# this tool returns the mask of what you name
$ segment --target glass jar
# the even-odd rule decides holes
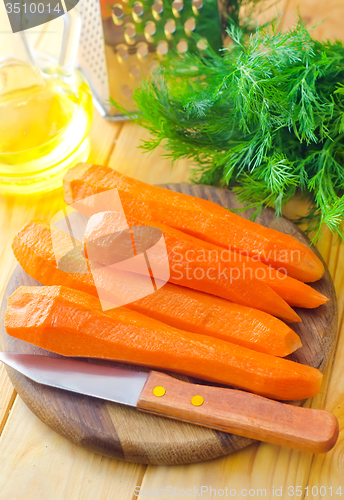
[[[69,24],[69,33],[64,33],[64,40],[62,48],[63,61],[55,61],[44,55],[36,59],[31,47],[27,44],[28,62],[13,58],[8,58],[0,61],[0,193],[15,193],[28,194],[55,189],[62,185],[62,178],[67,169],[79,162],[86,161],[89,155],[90,146],[88,137],[93,115],[92,95],[88,84],[84,77],[74,66],[80,30],[79,21]]]

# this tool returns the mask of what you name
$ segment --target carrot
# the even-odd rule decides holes
[[[170,258],[171,274],[170,281],[192,288],[225,298],[249,307],[253,307],[291,322],[301,320],[294,310],[275,292],[269,286],[257,279],[246,279],[243,274],[230,282],[228,273],[223,273],[223,268],[219,269],[222,275],[213,280],[211,275],[209,279],[199,280],[197,276],[189,276],[187,267],[180,278],[180,270],[173,271],[173,262]],[[99,270],[100,276],[97,283],[99,296],[107,301],[117,305],[123,305],[132,301],[132,290],[140,287],[144,291],[147,278],[131,272],[105,268]],[[24,266],[24,270],[29,267],[26,261],[30,258],[31,249],[27,248],[20,261]],[[61,247],[68,248],[69,236],[65,236],[60,242]],[[74,273],[65,273],[67,281],[62,283],[70,287],[68,280],[73,279]],[[89,292],[91,273],[86,284],[87,288],[82,290]],[[16,239],[12,245],[16,256]],[[171,239],[170,243],[176,247],[178,240],[174,243]],[[83,279],[75,273],[77,280]],[[202,268],[205,268],[206,263],[202,262]],[[236,270],[236,264],[233,263],[233,269]],[[186,238],[193,238],[185,234]],[[177,265],[184,264],[177,261]],[[141,297],[147,294],[142,292]],[[82,264],[79,259],[78,264]],[[38,265],[42,265],[41,261]]]
[[[79,164],[67,172],[64,179],[64,193],[66,202],[70,204],[91,195],[111,189],[117,189],[126,215],[166,224],[213,244],[255,257],[277,269],[285,269],[288,275],[301,281],[312,282],[321,278],[324,272],[324,267],[321,261],[310,249],[291,236],[247,220],[231,212],[215,203],[191,196],[150,185],[130,178],[108,167],[88,164]]]
[[[273,316],[259,310],[247,307],[207,294],[176,285],[168,283],[153,294],[125,306],[176,328],[217,338],[261,352],[272,355],[283,357],[293,352],[302,345],[299,336],[283,322]]]
[[[135,227],[135,246],[140,245],[143,251],[147,246],[147,232],[143,226],[152,226],[161,230],[164,236],[167,249],[171,273],[170,280],[171,282],[213,294],[244,305],[252,306],[271,313],[271,310],[263,308],[258,295],[255,302],[242,298],[249,286],[255,294],[255,281],[259,280],[265,283],[290,305],[298,307],[313,308],[328,302],[328,298],[309,286],[247,256],[240,255],[186,234],[167,225],[135,218],[129,216],[128,221]],[[101,263],[110,262],[117,245],[120,220],[116,212],[102,212],[94,215],[89,220],[85,235],[86,242],[85,251],[91,249],[94,255],[103,257]],[[241,287],[241,296],[235,295],[234,287]],[[286,318],[276,309],[275,315]],[[161,259],[159,254],[156,259]]]
[[[258,310],[239,305],[210,295],[172,284],[166,283],[163,287],[157,290],[152,294],[125,306],[177,328],[218,338],[262,352],[277,356],[286,356],[301,346],[301,342],[297,334],[284,323],[273,316]],[[46,224],[38,221],[27,222],[14,239],[13,246],[14,254],[25,271],[32,277],[45,285],[64,285],[97,296],[97,291],[90,272],[82,273],[69,273],[61,271],[57,266],[52,245],[50,229]],[[61,250],[68,249],[69,237],[61,231],[57,230],[55,236],[55,241]],[[73,270],[82,268],[84,264],[80,253],[76,253],[73,258]],[[116,286],[116,281],[112,281],[111,286]]]
[[[133,311],[123,308],[116,309],[111,316],[102,312],[99,300],[85,293],[60,286],[52,287],[19,287],[9,299],[5,319],[6,332],[10,335],[61,355],[103,358],[177,372],[209,381],[238,387],[268,397],[286,400],[307,398],[316,395],[320,389],[322,374],[317,369],[291,361],[261,353],[217,339],[176,329]]]
[[[26,273],[44,285],[63,285],[67,287],[78,289],[96,296],[97,292],[91,272],[85,272],[85,263],[80,254],[75,255],[73,272],[69,273],[58,269],[52,243],[50,227],[45,223],[37,220],[27,222],[14,238],[12,248],[14,254],[17,260]],[[68,235],[62,231],[57,230],[56,233],[61,254],[68,251],[70,247],[70,239]],[[75,272],[76,262],[80,264],[80,272]]]

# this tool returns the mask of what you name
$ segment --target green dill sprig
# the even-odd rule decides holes
[[[228,185],[238,194],[239,200],[256,209],[255,215],[265,206],[273,207],[277,215],[281,214],[283,205],[299,191],[307,195],[310,203],[309,214],[298,222],[306,222],[315,242],[321,236],[321,224],[327,224],[331,231],[343,237],[342,226],[344,215],[344,63],[344,48],[341,42],[321,42],[313,39],[300,19],[296,28],[282,33],[275,22],[259,29],[248,37],[235,23],[230,25],[227,32],[233,42],[218,54],[210,49],[203,54],[188,54],[171,56],[150,82],[145,81],[133,96],[141,113],[135,120],[152,133],[153,138],[142,145],[146,151],[154,149],[163,141],[167,156],[174,161],[180,158],[188,158],[194,161],[193,181],[216,185]]]

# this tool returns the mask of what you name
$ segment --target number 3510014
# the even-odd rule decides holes
[[[61,11],[61,7],[58,2],[57,5],[51,5],[50,3],[28,2],[19,2],[15,3],[5,3],[6,10],[8,14],[14,13],[20,14],[18,13],[31,14],[47,14],[54,13],[59,14]]]

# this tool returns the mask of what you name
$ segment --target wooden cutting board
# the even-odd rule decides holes
[[[249,439],[176,421],[139,412],[135,409],[89,397],[41,385],[31,381],[14,370],[7,368],[11,380],[16,390],[27,405],[40,419],[57,432],[76,443],[93,451],[116,458],[129,461],[150,464],[183,464],[201,461],[219,457],[243,448],[253,442]],[[296,309],[303,322],[291,325],[301,338],[303,346],[288,358],[324,370],[329,359],[336,340],[337,321],[337,311],[335,290],[327,267],[324,277],[312,286],[331,299],[328,303],[314,310]],[[7,298],[21,285],[39,285],[18,266],[12,276],[7,286],[1,306],[2,350],[23,353],[40,354],[58,357],[54,354],[9,336],[5,333],[3,318],[6,310]],[[227,190],[204,186],[183,184],[168,184],[163,187],[213,201],[223,206],[231,209],[240,207],[234,194]],[[276,220],[272,210],[266,209],[256,222],[292,235],[305,244],[309,244],[307,237],[292,223],[283,217]],[[240,215],[249,219],[253,210],[247,210]],[[179,379],[195,381],[186,377],[178,376]],[[130,367],[135,370],[143,368]],[[315,248],[315,253],[321,258]]]

